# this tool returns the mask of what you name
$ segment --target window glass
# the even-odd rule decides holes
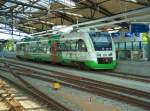
[[[135,49],[139,49],[139,42],[133,42],[133,48]]]
[[[71,43],[71,49],[72,51],[76,51],[77,49],[77,41],[76,40],[72,40]]]
[[[126,49],[132,49],[132,42],[126,42]]]
[[[78,50],[82,52],[87,52],[87,50],[85,42],[81,39],[79,39],[78,42]]]
[[[111,37],[109,33],[99,32],[90,32],[89,35],[92,40],[94,47],[96,51],[107,50],[112,50],[112,42]]]
[[[118,43],[115,43],[115,48],[118,49]]]
[[[20,51],[21,49],[20,44],[17,44],[16,51]]]
[[[57,51],[79,51],[86,52],[87,50],[86,45],[84,41],[80,39],[81,40],[72,40],[62,41],[58,43],[57,44]]]
[[[70,41],[66,41],[65,44],[66,51],[71,51],[71,46]]]
[[[124,42],[119,44],[119,49],[123,49],[124,51],[125,47],[125,43]]]

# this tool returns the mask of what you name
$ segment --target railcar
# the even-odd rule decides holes
[[[28,59],[44,61],[49,61],[53,63],[54,64],[65,64],[72,65],[76,66],[77,65],[85,67],[91,69],[114,69],[116,65],[116,60],[115,47],[114,43],[110,34],[106,32],[100,32],[91,31],[87,32],[71,32],[67,34],[54,34],[50,36],[50,37],[46,39],[36,40],[25,40],[17,43],[16,46],[16,55],[21,58]]]

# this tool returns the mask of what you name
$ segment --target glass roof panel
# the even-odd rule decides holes
[[[22,17],[27,18],[28,16],[29,15],[19,13],[19,14],[16,15]]]
[[[28,34],[24,33],[20,31],[15,28],[13,28],[13,33],[14,35],[11,35],[11,31],[12,30],[10,26],[7,25],[4,25],[4,24],[0,24],[0,35],[4,35],[4,36],[0,36],[0,39],[9,39],[12,38],[12,36],[14,37],[14,39],[16,39],[16,36],[19,36],[19,38],[17,38],[18,39],[20,38],[20,36],[24,37],[23,36],[27,36]],[[21,35],[19,36],[19,35]],[[10,34],[9,34],[10,33]]]
[[[6,2],[5,5],[8,7],[17,5],[14,3]],[[16,3],[18,1],[24,3],[29,3],[29,0],[17,0]]]
[[[42,6],[47,7],[49,4],[49,0],[41,0],[37,2],[37,4]]]
[[[4,4],[6,5],[5,6],[9,7],[13,6],[17,5],[16,4],[8,2]]]
[[[29,3],[31,1],[29,0],[16,0],[23,3]]]
[[[37,12],[39,9],[29,7],[24,11],[27,12]]]
[[[77,5],[74,4],[76,3],[71,0],[40,0],[36,3],[34,4],[37,6],[39,6],[48,7],[50,3],[54,2],[58,2],[66,6],[73,8]]]

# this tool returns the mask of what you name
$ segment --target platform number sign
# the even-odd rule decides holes
[[[146,32],[144,33],[149,32],[149,26],[150,25],[137,23],[135,24],[136,23],[130,25],[130,31],[133,33],[142,32],[140,33]]]

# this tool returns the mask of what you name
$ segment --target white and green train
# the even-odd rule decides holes
[[[92,32],[72,32],[67,34],[51,35],[48,39],[44,40],[31,40],[18,42],[16,46],[17,50],[17,57],[27,59],[45,61],[49,61],[53,63],[54,64],[65,64],[83,67],[86,67],[90,69],[114,69],[116,65],[116,61],[115,46],[110,34],[106,32],[94,32],[90,31]]]

